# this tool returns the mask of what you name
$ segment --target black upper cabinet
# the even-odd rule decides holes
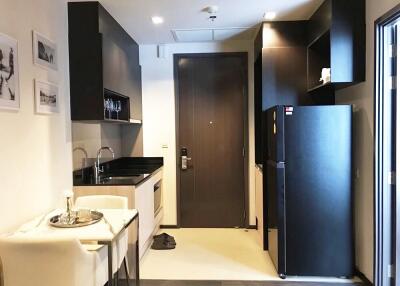
[[[255,100],[254,98],[255,118],[255,157],[257,164],[263,164],[263,160],[265,152],[263,148],[265,139],[263,112],[273,106],[283,104],[307,104],[306,73],[307,75],[306,62],[306,22],[296,21],[294,22],[273,22],[263,23],[255,42],[254,84]]]
[[[263,48],[261,53],[262,61],[261,91],[262,95],[262,110],[264,111],[276,105],[304,105],[313,104],[307,93],[306,82],[307,67],[306,60],[306,53],[307,21],[284,21],[282,22],[275,22],[265,23],[262,30],[263,36]]]
[[[124,30],[112,16],[97,2],[68,2],[69,27],[70,72],[71,100],[71,120],[91,120],[127,121],[131,119],[142,120],[141,69],[139,63],[139,46]],[[108,111],[106,101],[111,99],[113,103],[121,103],[121,111]]]
[[[255,115],[255,158],[257,164],[264,164],[265,152],[264,143],[266,139],[265,126],[265,121],[263,112],[276,105],[304,105],[327,104],[334,104],[334,99],[333,94],[329,92],[323,96],[319,97],[310,96],[307,92],[307,33],[308,21],[283,21],[279,22],[273,22],[263,23],[255,43],[256,60],[254,66],[254,85],[255,97],[254,101]]]
[[[313,15],[310,19],[308,29],[309,33],[309,41],[307,49],[308,59],[308,79],[307,86],[309,92],[314,92],[325,89],[319,80],[321,76],[321,68],[331,68],[331,83],[328,84],[334,89],[340,89],[360,82],[365,81],[365,0],[326,0]]]
[[[322,35],[328,30],[330,29],[332,21],[332,11],[331,7],[332,5],[332,1],[330,0],[325,0],[321,5],[311,17],[308,22],[308,43],[310,43]]]

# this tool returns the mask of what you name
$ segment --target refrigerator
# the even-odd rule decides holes
[[[264,174],[266,183],[264,207],[267,211],[265,228],[268,238],[268,251],[280,277],[297,276],[353,277],[354,267],[352,172],[352,107],[347,105],[336,105],[334,106],[276,106],[266,111],[267,147],[264,168]]]

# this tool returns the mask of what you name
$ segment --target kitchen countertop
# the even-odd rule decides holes
[[[104,167],[104,173],[102,173],[100,182],[96,182],[94,178],[93,166],[78,170],[73,172],[73,182],[74,186],[135,186],[140,184],[149,178],[163,166],[163,157],[122,157],[117,159],[100,164]]]

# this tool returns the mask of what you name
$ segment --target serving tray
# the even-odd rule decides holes
[[[65,219],[67,214],[62,214],[54,216],[50,218],[49,223],[52,226],[60,228],[70,228],[81,227],[91,225],[96,223],[100,221],[103,217],[103,213],[97,211],[89,210],[80,210],[71,212],[71,216],[70,219]]]

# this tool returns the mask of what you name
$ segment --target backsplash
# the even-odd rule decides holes
[[[111,147],[115,153],[115,158],[119,158],[125,156],[143,156],[143,141],[141,129],[141,125],[127,125],[125,126],[117,124],[99,123],[90,123],[72,122],[72,128],[73,166],[74,170],[93,165],[98,151],[100,147],[105,146]],[[111,159],[111,155],[104,151],[104,161]]]

